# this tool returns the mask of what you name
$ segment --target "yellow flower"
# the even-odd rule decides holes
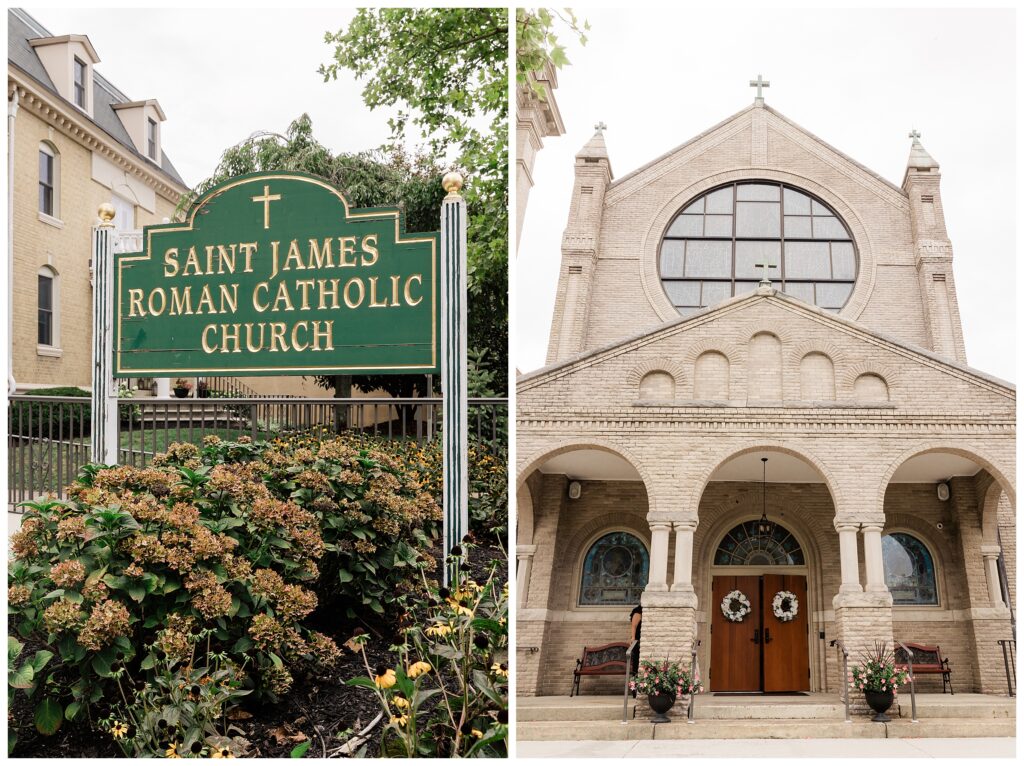
[[[215,748],[211,754],[210,758],[235,758],[234,754],[233,754],[229,748],[225,747],[221,747],[219,748]]]
[[[472,735],[478,738],[482,738],[484,733],[477,729],[472,729],[471,732]]]
[[[409,667],[407,675],[413,679],[417,678],[419,675],[430,672],[432,670],[432,666],[427,662],[423,661],[419,661],[414,663]]]
[[[491,672],[497,676],[505,678],[508,678],[508,668],[507,664],[503,663],[493,663],[491,667]]]
[[[451,626],[446,624],[435,624],[425,629],[424,633],[429,636],[443,637],[451,634],[452,630]]]
[[[116,720],[109,730],[114,739],[121,739],[127,735],[129,728],[127,724]]]
[[[410,701],[405,697],[396,695],[393,699],[393,703],[396,708],[408,710],[410,706]]]
[[[396,724],[400,726],[405,726],[408,721],[408,715],[402,715],[398,716],[391,716],[391,723]]]
[[[177,751],[177,743],[172,743],[165,752],[165,757],[170,758],[181,758]]]
[[[376,668],[376,673],[374,680],[377,687],[385,689],[394,686],[397,680],[394,669],[381,665]]]
[[[458,601],[453,598],[448,598],[446,601],[452,610],[457,614],[472,617],[473,615],[473,611]]]

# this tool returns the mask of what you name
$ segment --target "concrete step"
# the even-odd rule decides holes
[[[702,720],[780,720],[809,719],[843,721],[845,709],[843,703],[801,702],[802,701],[770,704],[752,704],[740,702],[724,702],[718,697],[709,705],[706,700],[698,699],[695,711],[695,718]]]
[[[878,724],[862,719],[849,723],[841,721],[813,721],[806,719],[772,720],[699,720],[690,725],[684,721],[655,725],[643,718],[625,723],[602,721],[524,721],[517,724],[517,737],[519,741],[590,740],[609,741],[613,740],[732,739],[805,739],[1006,737],[1015,737],[1015,721],[1011,719],[957,719],[923,720],[915,724],[907,720],[896,720],[887,724]]]
[[[959,718],[982,719],[995,719],[1016,718],[1014,699],[1007,698],[989,697],[983,702],[965,697],[962,702],[956,700],[956,695],[940,701],[926,700],[918,700],[917,709],[919,719],[950,719]],[[899,710],[901,717],[907,719],[911,717],[912,706],[909,695],[900,694],[898,705],[893,708]]]
[[[539,701],[547,698],[531,698],[528,704],[517,705],[517,721],[621,721],[623,713],[622,699],[615,702],[606,699],[581,697],[570,700],[566,698],[553,698],[549,701]],[[629,698],[627,710],[627,718],[632,719],[636,701]]]

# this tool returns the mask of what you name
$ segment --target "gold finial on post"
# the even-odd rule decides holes
[[[450,171],[443,176],[442,183],[443,187],[450,197],[457,197],[462,196],[459,194],[464,182],[463,176],[457,171]]]
[[[116,215],[116,211],[113,205],[109,202],[104,202],[99,205],[98,214],[101,226],[113,226],[113,220]]]

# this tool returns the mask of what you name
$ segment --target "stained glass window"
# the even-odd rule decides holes
[[[801,190],[771,182],[739,182],[713,190],[690,202],[671,223],[661,244],[659,268],[664,291],[682,316],[754,290],[765,269],[757,264],[770,264],[769,279],[786,294],[837,313],[851,296],[857,273],[857,260],[852,238],[844,222],[831,209]]]
[[[926,546],[918,539],[908,533],[890,533],[882,537],[883,565],[886,583],[896,605],[938,605],[935,571],[932,557]]]
[[[637,537],[625,532],[615,532],[603,536],[592,545],[585,557],[579,603],[583,605],[633,605],[638,604],[648,580],[649,556],[647,549]]]
[[[733,566],[803,565],[805,561],[799,544],[789,531],[780,525],[774,524],[769,535],[758,534],[758,520],[751,520],[738,525],[727,533],[719,545],[714,558],[714,565]]]

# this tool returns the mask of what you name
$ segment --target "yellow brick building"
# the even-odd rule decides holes
[[[87,36],[76,34],[54,36],[20,8],[8,10],[8,293],[11,333],[8,367],[9,385],[20,391],[58,385],[89,386],[92,342],[91,233],[99,204],[111,201],[117,210],[116,222],[122,239],[131,242],[131,232],[172,217],[178,200],[188,188],[160,146],[160,127],[165,115],[156,100],[132,101],[95,70],[100,60]]]

